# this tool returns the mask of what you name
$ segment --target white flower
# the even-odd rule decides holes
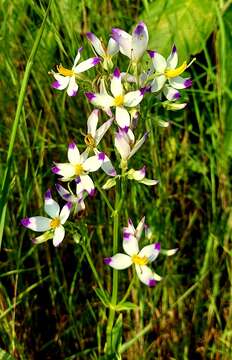
[[[81,47],[78,51],[76,58],[75,58],[73,66],[71,70],[65,68],[61,65],[57,66],[58,73],[52,71],[52,73],[56,81],[52,83],[52,87],[59,90],[63,90],[67,88],[67,94],[70,96],[74,96],[76,95],[78,90],[78,86],[76,82],[76,77],[78,74],[83,72],[98,64],[101,60],[99,57],[90,58],[82,62],[77,65],[78,62],[80,58],[80,53],[83,49]]]
[[[138,62],[139,60],[143,55],[147,48],[149,38],[147,29],[146,25],[142,22],[140,22],[135,28],[132,33],[132,35],[129,34],[121,29],[115,28],[112,29],[112,36],[115,41],[119,44],[119,48],[120,52],[129,58],[134,62]]]
[[[187,88],[191,86],[192,82],[190,78],[184,78],[180,76],[192,63],[196,59],[193,59],[188,65],[186,61],[181,65],[177,68],[178,60],[178,56],[177,51],[175,45],[174,45],[171,52],[169,56],[166,60],[162,55],[155,51],[148,51],[149,54],[152,60],[153,65],[156,72],[154,80],[151,83],[151,92],[157,92],[162,89],[164,94],[166,98],[170,101],[176,100],[180,98],[180,94],[178,90]],[[165,84],[168,80],[168,85]]]
[[[146,173],[146,168],[144,165],[142,168],[138,170],[130,169],[127,174],[128,178],[128,179],[137,181],[138,182],[146,185],[151,186],[158,184],[159,181],[158,180],[148,179],[145,177]]]
[[[128,221],[128,226],[123,229],[123,248],[126,254],[118,253],[111,257],[104,259],[105,264],[109,265],[113,268],[118,270],[122,270],[127,268],[133,264],[135,265],[136,272],[140,280],[145,284],[151,287],[156,286],[156,281],[160,281],[162,278],[157,274],[150,269],[147,265],[152,262],[156,259],[160,251],[160,243],[155,243],[144,247],[139,252],[139,241],[141,237],[142,232],[144,228],[144,224],[145,218],[142,218],[138,225],[136,229],[135,229],[131,220]]]
[[[105,134],[106,132],[112,124],[113,120],[113,118],[112,118],[108,120],[104,123],[97,129],[99,110],[95,109],[94,109],[90,115],[87,121],[87,134],[84,139],[84,140],[88,148],[88,150],[93,150],[95,154],[99,156],[100,152],[97,148],[99,143]],[[111,176],[115,176],[116,172],[109,158],[106,154],[104,154],[104,158],[102,161],[101,167],[104,172],[108,175]]]
[[[113,65],[111,58],[118,53],[119,49],[119,46],[117,42],[112,38],[109,40],[107,48],[103,45],[102,41],[94,34],[92,32],[88,32],[86,35],[88,39],[92,45],[97,55],[98,55],[103,58],[103,66],[106,70],[111,69],[112,69]]]
[[[88,173],[97,171],[101,166],[105,158],[105,154],[103,152],[99,152],[98,155],[95,155],[88,158],[88,149],[81,154],[80,154],[76,144],[73,142],[69,144],[68,151],[68,157],[69,163],[55,163],[55,167],[52,168],[53,173],[63,176],[60,180],[65,181],[70,181],[75,179],[76,183],[76,193],[78,194],[86,190],[90,195],[94,195],[94,184]]]
[[[75,195],[69,191],[59,184],[55,184],[57,191],[61,197],[63,199],[68,202],[72,203],[76,205],[76,211],[77,213],[81,211],[85,210],[85,205],[83,195],[83,193],[80,193]]]
[[[86,93],[88,100],[94,105],[98,107],[105,108],[115,107],[115,119],[120,128],[129,127],[130,123],[130,115],[126,108],[132,108],[138,105],[142,100],[144,95],[145,89],[142,89],[130,92],[126,94],[124,92],[121,80],[121,73],[117,67],[114,71],[113,77],[111,81],[111,92],[113,96],[109,95],[106,93],[94,93],[90,92]]]
[[[51,217],[49,218],[41,216],[28,217],[21,220],[22,225],[32,230],[40,232],[45,231],[44,235],[37,237],[32,241],[36,244],[43,242],[53,237],[53,245],[57,246],[63,241],[65,234],[65,230],[63,226],[69,216],[72,205],[69,201],[60,211],[60,207],[58,203],[52,199],[50,189],[45,194],[45,204],[44,209],[46,213]]]
[[[142,138],[135,142],[134,134],[133,133],[130,128],[125,128],[123,129],[119,129],[117,133],[116,131],[115,138],[115,146],[117,150],[120,154],[122,160],[126,161],[130,159],[139,149],[144,143],[147,139],[148,133],[145,133]]]

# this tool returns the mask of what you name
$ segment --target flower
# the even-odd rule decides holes
[[[83,197],[83,193],[80,193],[76,195],[73,194],[64,188],[64,187],[57,183],[58,184],[55,184],[57,192],[58,192],[62,199],[63,199],[68,202],[72,203],[76,205],[76,209],[77,213],[81,211],[85,210],[85,205]]]
[[[65,230],[63,226],[69,216],[72,205],[69,201],[60,211],[60,206],[56,201],[52,199],[50,190],[49,188],[45,194],[45,204],[44,209],[46,213],[51,217],[49,218],[41,216],[28,217],[21,220],[21,224],[25,227],[35,231],[41,232],[44,231],[46,232],[44,234],[34,239],[33,242],[37,244],[45,241],[53,237],[53,245],[57,246],[63,241],[65,234]]]
[[[128,221],[128,226],[123,229],[123,248],[126,254],[118,253],[111,257],[103,259],[106,264],[117,270],[121,270],[125,269],[129,267],[133,264],[135,265],[136,272],[139,278],[142,282],[150,287],[156,286],[156,281],[160,281],[162,278],[148,267],[147,264],[153,262],[157,257],[159,253],[161,248],[160,243],[156,243],[143,247],[139,252],[139,242],[143,230],[145,225],[145,218],[142,218],[138,225],[136,230],[131,220]]]
[[[59,90],[63,90],[67,88],[67,94],[70,96],[74,96],[76,95],[78,90],[78,86],[76,82],[76,76],[78,76],[78,74],[83,72],[98,64],[101,60],[100,58],[96,57],[90,58],[82,62],[77,65],[78,62],[80,58],[80,53],[82,50],[82,48],[80,48],[75,58],[73,66],[71,70],[69,69],[64,68],[61,64],[57,67],[58,73],[52,71],[52,73],[56,81],[52,83],[52,87]]]
[[[125,128],[123,129],[119,129],[117,133],[116,131],[115,138],[115,146],[118,151],[119,152],[122,159],[122,160],[126,161],[130,159],[139,149],[144,143],[146,140],[148,135],[147,131],[140,139],[135,142],[134,134],[133,133],[130,128]]]
[[[107,48],[103,45],[102,41],[94,34],[92,32],[88,32],[86,35],[88,39],[93,47],[97,55],[98,55],[103,58],[103,65],[104,69],[109,70],[107,69],[112,69],[113,65],[111,58],[118,53],[119,49],[119,46],[117,42],[112,38],[110,38],[108,44]]]
[[[99,110],[95,109],[94,109],[90,115],[87,121],[87,135],[85,135],[84,141],[88,148],[88,150],[93,150],[95,154],[99,156],[100,152],[98,151],[97,147],[99,143],[105,134],[106,132],[112,124],[113,120],[113,118],[112,118],[108,120],[102,125],[97,129]],[[104,154],[104,160],[102,154],[102,162],[101,167],[104,172],[108,175],[111,176],[115,176],[116,172],[110,160],[107,156],[108,155]]]
[[[146,172],[146,166],[143,166],[142,168],[138,170],[130,169],[127,174],[128,178],[128,179],[137,181],[138,182],[146,185],[151,186],[158,184],[159,181],[157,180],[149,179],[145,178]]]
[[[98,155],[95,155],[88,158],[88,154],[89,150],[88,149],[81,154],[80,154],[76,144],[73,142],[69,144],[68,151],[68,157],[69,163],[55,163],[55,165],[52,169],[52,172],[63,177],[59,180],[66,181],[70,181],[75,179],[77,186],[77,195],[85,190],[91,195],[95,194],[94,193],[94,184],[88,173],[96,171],[100,168],[105,158],[105,154],[101,152],[98,153]]]
[[[112,29],[112,37],[119,45],[119,49],[121,53],[131,59],[132,61],[137,63],[147,49],[148,41],[149,38],[147,29],[146,25],[142,22],[139,22],[136,26],[131,35],[121,29],[115,28]]]
[[[90,92],[86,93],[88,100],[94,105],[103,108],[115,107],[115,119],[117,123],[121,128],[128,127],[130,124],[130,117],[129,113],[125,107],[131,108],[136,106],[142,101],[144,94],[144,89],[133,91],[126,94],[124,92],[121,80],[121,75],[120,71],[117,67],[114,71],[113,77],[111,81],[111,91],[113,96],[109,95],[106,93],[94,93]]]
[[[178,60],[178,56],[176,48],[174,44],[172,50],[169,56],[166,60],[162,55],[155,51],[148,51],[150,57],[151,57],[155,71],[156,71],[154,80],[151,83],[151,92],[157,92],[163,89],[163,92],[166,98],[171,101],[176,100],[180,98],[180,93],[177,89],[182,89],[190,87],[192,84],[191,78],[184,78],[180,76],[192,63],[195,59],[192,60],[188,65],[186,61],[177,68]],[[168,80],[169,85],[165,85]]]

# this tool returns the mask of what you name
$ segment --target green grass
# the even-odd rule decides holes
[[[144,9],[151,5],[148,1],[53,1],[40,39],[39,34],[47,7],[31,0],[12,2],[1,1],[0,14],[1,23],[0,52],[1,87],[0,98],[0,179],[2,192],[0,205],[2,244],[0,255],[0,348],[16,359],[97,359],[103,356],[109,311],[103,307],[95,291],[99,286],[88,261],[88,253],[102,285],[111,293],[112,283],[112,270],[103,265],[103,258],[112,255],[113,233],[113,214],[98,192],[93,201],[88,201],[86,212],[75,219],[75,227],[82,236],[79,243],[72,238],[73,226],[69,224],[70,234],[56,250],[50,241],[38,246],[31,244],[32,232],[25,230],[20,224],[20,220],[27,215],[43,214],[43,195],[48,187],[54,188],[57,177],[50,172],[53,161],[65,161],[68,142],[73,139],[82,144],[88,116],[91,108],[85,99],[83,86],[76,98],[69,98],[62,92],[56,92],[50,88],[51,79],[47,72],[60,63],[70,66],[77,48],[84,42],[84,57],[92,56],[84,35],[89,29],[106,39],[113,25],[130,31]],[[136,225],[143,215],[153,231],[154,241],[160,241],[163,248],[180,248],[174,257],[165,259],[161,254],[155,263],[155,269],[165,277],[154,289],[148,289],[136,279],[127,300],[139,305],[135,310],[123,311],[123,343],[121,350],[123,359],[217,359],[232,359],[232,261],[231,242],[232,228],[230,162],[224,144],[228,121],[228,105],[231,93],[226,64],[227,46],[224,19],[219,10],[216,28],[192,67],[193,87],[188,91],[189,104],[186,110],[177,113],[163,112],[163,120],[169,119],[171,126],[166,129],[156,126],[160,113],[149,94],[142,107],[138,133],[142,133],[145,128],[150,131],[149,140],[131,162],[136,169],[146,163],[149,177],[159,178],[160,184],[152,189],[136,184],[128,188],[125,211],[119,215],[119,246],[121,250],[122,229],[130,215]],[[129,285],[127,270],[119,272],[119,301],[123,297]],[[114,200],[114,189],[106,192],[111,205]],[[104,175],[96,173],[94,178],[103,185]],[[104,146],[112,142],[112,133],[108,134]],[[129,279],[134,276],[129,270]],[[0,360],[5,355],[0,352]]]

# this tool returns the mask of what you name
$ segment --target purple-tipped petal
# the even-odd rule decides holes
[[[147,52],[151,58],[154,58],[156,53],[156,51],[148,50],[147,51]]]
[[[87,32],[86,34],[87,38],[91,41],[93,41],[94,37],[94,34],[91,32]]]
[[[110,257],[108,258],[104,258],[104,262],[107,266],[108,265],[112,262],[112,258]]]
[[[86,95],[86,96],[90,102],[97,96],[95,94],[91,92],[88,92],[84,94]]]
[[[78,52],[82,52],[83,51],[83,47],[80,47],[78,50]]]
[[[174,100],[176,100],[180,98],[181,96],[179,92],[176,92],[173,97]]]
[[[93,57],[92,64],[95,65],[97,65],[100,61],[101,63],[101,58],[97,57],[95,57],[94,59]]]
[[[72,203],[71,202],[67,202],[66,204],[69,210],[72,208]]]
[[[192,80],[190,79],[188,79],[184,81],[184,85],[186,89],[187,88],[191,86],[192,86]]]
[[[114,28],[112,28],[112,32],[111,35],[113,39],[117,42],[119,41],[120,37],[120,29]]]
[[[75,180],[76,184],[79,184],[81,182],[81,178],[79,177],[78,176]]]
[[[146,166],[144,165],[140,170],[141,173],[144,177],[146,173]]]
[[[160,251],[161,247],[161,244],[160,243],[156,243],[155,245],[154,243],[154,249],[155,249],[159,251]]]
[[[61,85],[62,84],[57,81],[56,81],[52,83],[51,86],[52,88],[59,89]]]
[[[27,217],[28,218],[24,218],[21,220],[21,224],[25,227],[29,227],[27,226],[31,223],[29,218]]]
[[[119,68],[116,68],[114,71],[114,76],[118,78],[119,78],[121,74]]]
[[[129,232],[125,231],[123,233],[123,239],[125,240],[129,240],[129,239],[131,235]]]
[[[109,173],[110,176],[116,176],[117,174],[115,169],[112,169]]]
[[[44,198],[45,196],[45,200],[47,200],[51,199],[52,195],[51,197],[51,191],[49,188],[45,193]]]
[[[53,168],[51,169],[53,173],[58,174],[60,172],[60,168],[56,166],[53,166],[55,167],[51,167]]]
[[[156,281],[154,279],[150,279],[148,283],[149,288],[150,287],[152,287],[156,286]]]
[[[98,158],[99,160],[104,161],[105,157],[105,156],[104,152],[100,152],[99,154],[98,152]]]
[[[68,148],[70,149],[74,149],[76,146],[75,142],[73,142],[69,144]]]
[[[89,194],[90,197],[94,197],[96,193],[96,189],[92,189]]]
[[[140,22],[136,27],[134,31],[135,34],[139,36],[144,32],[144,23],[142,22]]]
[[[177,51],[175,44],[174,44],[172,49],[172,53],[176,53]]]
[[[140,93],[142,96],[147,92],[147,88],[145,87],[140,89]]]

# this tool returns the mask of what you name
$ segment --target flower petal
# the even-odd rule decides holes
[[[145,221],[145,217],[143,217],[140,221],[136,229],[135,234],[136,237],[138,241],[140,240],[142,232],[144,228]]]
[[[127,138],[124,131],[120,129],[115,135],[115,146],[117,150],[120,154],[122,159],[127,159],[130,153],[130,146],[127,140]]]
[[[100,110],[94,109],[88,118],[87,123],[87,133],[92,135],[93,138],[95,138],[97,125],[98,121],[99,111]]]
[[[121,106],[117,106],[116,109],[115,115],[115,119],[118,125],[122,128],[129,127],[130,125],[130,116],[128,112],[125,108]]]
[[[100,94],[94,93],[88,92],[90,93],[85,93],[85,94],[90,102],[94,105],[100,107],[104,108],[108,108],[114,105],[114,98],[111,96],[107,94]]]
[[[163,92],[166,98],[170,101],[174,101],[179,99],[180,97],[181,96],[179,91],[169,86],[164,85]]]
[[[99,155],[95,155],[90,157],[83,163],[83,168],[85,171],[92,172],[96,171],[101,167],[103,160]],[[99,154],[101,154],[100,152]]]
[[[141,257],[142,257],[146,256],[149,260],[149,262],[151,262],[155,260],[159,254],[160,250],[160,243],[154,243],[156,244],[148,245],[142,248],[138,255]]]
[[[68,96],[72,97],[75,96],[76,96],[78,90],[78,86],[75,79],[75,76],[72,76],[70,79],[69,86],[68,84],[67,92]]]
[[[53,244],[56,248],[63,240],[65,235],[65,230],[63,226],[61,225],[55,229],[54,234],[53,240]]]
[[[84,190],[85,190],[89,193],[88,194],[92,195],[94,191],[94,188],[95,190],[94,184],[91,178],[89,177],[91,176],[85,175],[81,175],[80,178],[82,187],[82,191],[80,191],[80,187],[78,188],[77,186],[77,193],[79,193],[83,191]]]
[[[176,76],[178,77],[170,78],[169,81],[170,84],[173,88],[178,89],[184,89],[189,87],[192,86],[192,80],[189,78],[184,78],[180,76]]]
[[[108,53],[111,57],[112,56],[116,55],[119,51],[119,46],[117,42],[112,38],[110,38],[108,43],[107,50],[107,55]]]
[[[115,97],[119,96],[123,94],[123,89],[121,81],[121,76],[120,71],[117,67],[114,71],[112,80],[111,81],[111,91],[114,97]]]
[[[101,60],[100,58],[96,57],[92,58],[90,58],[80,63],[76,66],[74,70],[76,74],[81,73],[97,65]]]
[[[76,196],[72,194],[62,186],[61,185],[57,183],[58,184],[55,184],[57,192],[58,192],[62,199],[63,199],[68,202],[72,202],[72,203],[77,201],[77,200]]]
[[[177,50],[175,45],[174,44],[171,52],[168,58],[167,59],[167,68],[170,69],[175,69],[177,67],[178,61],[178,57]]]
[[[158,76],[152,81],[151,86],[151,92],[157,92],[161,90],[165,83],[167,79],[166,78],[164,75],[159,75],[161,76]]]
[[[139,149],[144,143],[146,141],[148,134],[149,133],[145,133],[142,138],[137,141],[134,146],[128,158],[131,158]]]
[[[140,22],[136,27],[133,32],[132,35],[132,60],[137,61],[140,59],[146,50],[147,49],[148,41],[149,38],[147,29],[146,25],[142,22]]]
[[[104,153],[100,153],[97,149],[95,152],[95,153],[99,155],[99,154],[102,154],[102,155],[99,156],[102,156],[103,160],[102,165],[101,163],[101,168],[107,175],[112,176],[116,176],[117,174],[114,167],[113,166],[111,162],[111,161],[108,156]],[[104,157],[103,159],[103,155],[104,154]]]
[[[60,175],[64,178],[66,179],[73,178],[71,177],[75,176],[75,170],[73,165],[69,163],[55,163],[56,166],[52,168],[53,173]]]
[[[68,218],[69,217],[72,206],[72,203],[71,202],[67,202],[63,207],[61,210],[60,215],[61,224],[64,224]]]
[[[53,75],[56,80],[57,81],[53,82],[51,86],[56,89],[61,90],[63,90],[68,87],[70,79],[70,77],[66,77],[56,73],[53,73]]]
[[[127,255],[120,253],[118,253],[112,257],[104,259],[105,264],[109,265],[110,266],[115,269],[120,270],[126,269],[127,268],[132,264],[131,257]]]
[[[142,100],[144,95],[143,91],[139,90],[135,91],[134,91],[127,93],[124,97],[124,105],[128,107],[133,107],[138,105]]]
[[[132,57],[132,36],[130,35],[126,32],[122,30],[117,28],[113,28],[112,31],[112,37],[119,45],[119,49],[122,54],[130,58]]]
[[[167,63],[165,58],[162,55],[155,51],[150,51],[149,54],[152,60],[153,64],[154,67],[157,72],[163,73],[167,67]]]
[[[51,219],[41,216],[34,216],[36,217],[25,218],[21,220],[21,224],[25,227],[26,227],[32,230],[40,232],[41,231],[46,231],[50,229],[51,228],[50,225]]]
[[[108,120],[101,125],[96,132],[95,138],[96,146],[97,146],[105,134],[106,132],[112,124],[113,122],[113,118],[112,118]]]
[[[50,189],[48,189],[45,194],[45,202],[44,209],[47,214],[52,218],[53,218],[58,216],[60,212],[60,207],[58,203],[54,200],[53,200],[51,196],[51,192]]]
[[[83,50],[82,46],[81,48],[79,48],[76,56],[74,60],[74,63],[73,68],[75,68],[77,64],[80,59],[80,55],[82,50]]]
[[[142,282],[146,285],[150,287],[152,287],[156,285],[156,281],[155,274],[150,268],[144,265],[144,266],[139,265],[135,265],[136,271],[139,278],[141,282]]]
[[[105,54],[105,52],[101,42],[99,38],[94,34],[90,32],[89,31],[86,35],[88,39],[91,43],[94,49],[98,55],[103,57]]]
[[[138,242],[135,236],[134,236],[129,232],[127,232],[127,228],[124,228],[123,235],[123,248],[126,253],[131,256],[136,255],[137,255],[139,251]]]
[[[68,159],[70,163],[74,165],[80,163],[80,154],[78,149],[75,143],[76,142],[73,142],[69,144],[68,149]]]

